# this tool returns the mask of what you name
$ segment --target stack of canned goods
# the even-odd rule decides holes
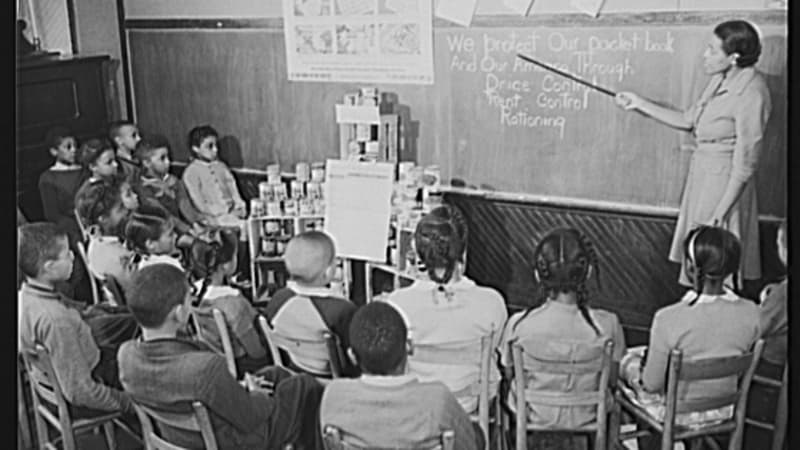
[[[307,216],[324,214],[324,207],[322,183],[324,182],[324,163],[298,163],[296,167],[296,179],[287,184],[281,180],[279,166],[274,164],[267,166],[267,181],[259,183],[259,197],[251,200],[250,207],[251,217],[273,216]]]

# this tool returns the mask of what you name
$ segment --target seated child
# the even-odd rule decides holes
[[[162,206],[172,218],[177,230],[183,233],[191,232],[194,224],[199,229],[202,217],[193,204],[186,191],[185,185],[176,177],[169,172],[170,168],[169,146],[165,138],[157,135],[140,140],[136,145],[135,157],[141,162],[141,170],[134,184],[134,188],[143,203],[151,203]]]
[[[555,345],[536,351],[546,354],[556,361],[580,361],[591,344],[601,344],[610,338],[614,344],[613,355],[615,366],[612,370],[611,379],[616,380],[617,366],[626,348],[622,327],[616,314],[602,309],[587,306],[587,280],[593,276],[597,279],[598,262],[596,253],[590,242],[575,229],[561,228],[549,232],[537,245],[534,254],[534,274],[543,298],[536,306],[515,314],[508,321],[504,334],[501,363],[509,374],[513,371],[508,342],[535,336]],[[576,428],[596,422],[596,407],[564,407],[536,405],[528,405],[528,422],[541,428]],[[531,388],[547,390],[560,390],[565,392],[596,388],[597,381],[593,375],[579,377],[555,374],[539,373],[532,376],[528,383]],[[514,412],[516,403],[516,394],[513,383],[508,396],[506,405]]]
[[[182,177],[183,182],[194,206],[198,209],[205,221],[212,225],[222,226],[241,227],[242,220],[246,217],[246,206],[240,194],[231,170],[224,162],[218,159],[217,141],[219,136],[216,130],[209,125],[194,127],[189,133],[188,143],[194,157],[184,171]]]
[[[120,171],[122,176],[132,181],[137,178],[140,167],[140,163],[134,157],[134,150],[140,139],[138,128],[132,121],[126,120],[120,120],[112,123],[109,128],[109,138],[113,144],[115,152],[115,156],[120,167]]]
[[[455,432],[455,448],[464,450],[484,448],[483,435],[478,426],[473,424],[448,388],[440,381],[422,382],[408,372],[407,359],[410,345],[404,320],[395,308],[384,302],[371,302],[361,307],[354,315],[349,327],[350,345],[348,355],[360,366],[362,374],[358,379],[337,378],[331,381],[325,389],[320,407],[320,427],[331,425],[338,428],[357,445],[384,448],[407,448],[429,439],[433,440],[447,429]]]
[[[463,265],[468,233],[467,226],[462,214],[456,207],[448,205],[436,208],[422,218],[416,228],[414,237],[416,250],[426,267],[427,275],[424,279],[418,279],[412,285],[390,293],[386,300],[397,308],[405,318],[412,341],[416,344],[446,344],[480,339],[495,329],[495,335],[491,349],[496,349],[502,337],[502,330],[507,318],[507,310],[502,296],[492,288],[479,286],[463,274]],[[478,380],[480,365],[478,361],[471,367],[415,361],[412,354],[409,364],[409,373],[424,381],[441,381],[455,394],[463,408],[469,413],[476,411],[478,404],[477,395],[463,391]],[[491,362],[489,393],[496,393],[500,377],[496,362]]]
[[[624,394],[650,412],[656,420],[663,420],[667,370],[669,354],[673,349],[682,350],[684,359],[706,358],[739,355],[751,351],[754,343],[760,337],[758,305],[740,297],[723,283],[726,278],[738,272],[741,251],[738,239],[730,232],[719,227],[701,226],[692,230],[684,240],[685,270],[687,278],[692,281],[694,288],[688,291],[679,302],[659,309],[654,317],[647,349],[636,347],[630,349],[621,362],[621,374],[625,382],[622,386]],[[687,382],[685,398],[714,396],[732,392],[736,389],[736,379],[723,379]],[[676,415],[676,424],[684,426],[696,426],[705,425],[731,417],[734,408],[730,405],[722,408]]]
[[[224,315],[230,332],[238,373],[253,372],[271,362],[257,327],[256,320],[259,314],[239,290],[227,284],[227,279],[236,272],[237,236],[229,231],[222,231],[218,242],[208,243],[199,239],[190,247],[188,269],[196,280],[195,289],[197,300],[195,311],[200,323],[201,332],[218,349],[222,350],[222,344],[210,308],[218,308]]]
[[[348,300],[340,297],[328,287],[335,272],[335,248],[332,239],[322,231],[308,231],[295,236],[288,242],[284,255],[285,266],[291,278],[286,287],[276,291],[263,312],[275,330],[289,336],[300,338],[319,339],[322,333],[330,331],[339,339],[342,356],[348,344],[348,325],[357,307]],[[320,376],[330,376],[331,372],[329,361],[316,359],[288,351],[293,367]],[[354,368],[343,360],[345,373],[353,373]]]
[[[322,449],[318,421],[319,403],[323,387],[309,375],[288,376],[285,370],[274,368],[262,374],[276,383],[272,394],[248,383],[248,389],[242,386],[229,374],[224,358],[199,341],[178,337],[179,331],[185,328],[190,316],[192,297],[189,284],[183,272],[168,264],[155,264],[144,268],[136,273],[128,305],[142,329],[142,338],[124,343],[120,348],[118,357],[121,383],[135,401],[166,411],[188,411],[192,401],[201,401],[210,412],[210,418],[220,449],[280,449],[293,442],[295,448]],[[183,447],[203,448],[199,434],[163,425],[160,431],[166,439]]]
[[[780,378],[782,367],[785,363],[787,356],[788,319],[788,277],[778,283],[769,285],[761,292],[760,315],[760,325],[762,337],[765,341],[762,356],[762,369],[769,369],[774,378]],[[776,240],[778,256],[783,265],[787,266],[788,248],[787,223],[784,218],[779,227]]]
[[[58,294],[54,288],[54,282],[67,279],[72,270],[74,255],[69,248],[66,233],[52,223],[29,223],[18,228],[18,266],[26,278],[18,294],[18,350],[23,351],[32,351],[37,343],[43,345],[49,353],[57,379],[66,399],[73,408],[73,412],[78,415],[81,407],[95,410],[132,412],[129,397],[120,389],[116,371],[116,351],[101,352],[93,336],[93,331],[72,302]]]
[[[72,242],[76,242],[82,236],[74,214],[74,200],[76,192],[83,182],[87,175],[82,166],[76,163],[76,143],[75,139],[69,130],[59,126],[49,131],[46,137],[46,142],[52,155],[55,159],[55,164],[41,174],[38,184],[45,220],[58,224],[68,232]]]
[[[178,234],[171,216],[162,208],[147,204],[140,207],[130,215],[125,226],[124,235],[126,246],[136,254],[134,260],[138,269],[156,263],[167,263],[183,270],[188,263],[181,250],[187,251],[195,239],[191,234]]]
[[[99,180],[86,185],[79,190],[75,202],[78,213],[89,230],[90,237],[87,250],[88,269],[97,279],[104,281],[107,275],[111,275],[118,281],[126,295],[130,288],[131,277],[136,268],[134,260],[134,252],[127,248],[124,242],[125,225],[131,212],[138,207],[138,199],[128,183],[122,179],[114,179],[110,182]]]
[[[81,146],[80,160],[85,169],[89,174],[79,189],[79,191],[88,185],[100,182],[112,183],[118,176],[118,164],[115,158],[113,148],[110,142],[104,139],[90,139]]]

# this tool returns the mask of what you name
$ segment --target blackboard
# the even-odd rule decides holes
[[[446,180],[459,179],[468,185],[501,191],[660,207],[677,207],[692,145],[691,136],[634,113],[619,111],[611,98],[544,72],[515,57],[516,52],[523,52],[590,79],[613,90],[629,89],[680,108],[690,105],[709,80],[702,72],[701,56],[715,24],[730,17],[748,18],[760,28],[764,50],[757,67],[766,75],[774,104],[757,179],[760,213],[784,216],[786,192],[786,160],[787,32],[785,12],[755,12],[736,15],[715,13],[616,15],[599,20],[575,19],[570,15],[535,18],[494,17],[475,20],[469,29],[436,22],[434,30],[435,82],[432,86],[378,85],[379,91],[393,93],[410,112],[409,130],[416,159],[422,164],[439,164]],[[281,23],[274,20],[261,25],[216,29],[159,29],[159,21],[129,21],[127,35],[136,117],[143,129],[166,134],[173,143],[175,158],[186,159],[185,134],[191,126],[212,122],[228,139],[229,163],[260,169],[268,163],[279,162],[285,170],[302,161],[319,161],[338,155],[338,130],[334,118],[334,106],[345,94],[359,90],[360,84],[288,82]]]

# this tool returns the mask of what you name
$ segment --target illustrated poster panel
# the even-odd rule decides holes
[[[288,77],[292,81],[425,84],[434,84],[431,0],[283,0],[284,24]]]

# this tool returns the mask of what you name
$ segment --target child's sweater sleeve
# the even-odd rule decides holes
[[[59,383],[67,400],[73,404],[105,411],[131,411],[130,400],[124,392],[98,382],[94,380],[91,373],[93,368],[84,357],[86,349],[80,349],[80,345],[75,333],[81,331],[75,329],[67,322],[54,322],[51,331],[48,335],[47,344],[54,370]],[[82,340],[93,343],[93,338]]]
[[[204,215],[214,215],[206,207],[207,202],[203,193],[202,186],[202,174],[198,171],[196,166],[190,163],[183,172],[182,181],[185,187],[189,197],[200,213]]]
[[[179,180],[175,185],[176,187],[176,197],[181,215],[190,224],[200,222],[203,218],[202,214],[195,205],[187,190],[185,183]]]
[[[232,196],[234,204],[234,208],[240,208],[245,207],[245,203],[241,196],[231,169],[226,164],[224,173],[225,181]]]

